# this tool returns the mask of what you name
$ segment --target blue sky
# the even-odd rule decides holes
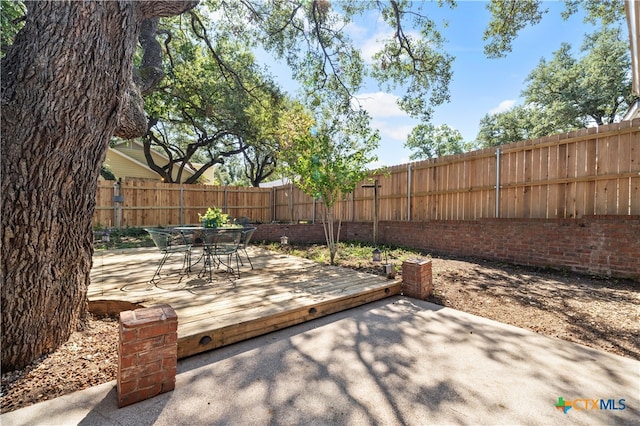
[[[558,50],[562,42],[571,43],[574,52],[578,52],[585,34],[593,32],[596,27],[583,22],[582,16],[574,16],[566,21],[559,17],[565,3],[552,1],[544,2],[544,7],[550,10],[539,25],[523,29],[514,43],[512,52],[502,59],[487,59],[483,52],[484,43],[482,37],[490,18],[485,1],[459,1],[456,8],[439,7],[433,2],[424,5],[423,10],[440,26],[444,18],[448,23],[448,27],[440,29],[446,40],[445,49],[456,59],[453,63],[453,77],[449,87],[450,93],[450,102],[436,108],[432,123],[436,125],[446,124],[460,131],[466,141],[474,141],[479,129],[479,122],[486,114],[502,111],[523,102],[520,96],[526,77],[538,64],[541,58],[551,59],[554,51]],[[379,129],[382,139],[377,153],[380,161],[376,166],[382,165],[389,166],[409,162],[410,151],[403,146],[409,132],[418,123],[399,110],[396,104],[397,94],[380,92],[376,82],[369,82],[358,95],[373,118],[373,127]],[[356,45],[360,47],[366,60],[381,34],[389,31],[388,27],[378,21],[376,13],[362,19],[346,28]],[[288,90],[293,89],[284,79],[281,83]]]

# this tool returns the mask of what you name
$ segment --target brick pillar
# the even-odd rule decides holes
[[[171,306],[165,304],[137,310],[120,312],[119,353],[117,381],[118,406],[123,407],[155,396],[174,389],[177,365],[177,316]]]
[[[403,282],[402,287],[404,295],[421,300],[425,300],[430,296],[433,289],[432,278],[432,262],[429,260],[415,258],[404,261],[402,265],[402,274]]]

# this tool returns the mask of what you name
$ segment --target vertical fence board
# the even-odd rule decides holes
[[[480,182],[476,183],[474,179],[476,175],[479,162],[479,158],[475,156],[468,161],[467,162],[466,169],[465,184],[467,191],[465,195],[465,204],[466,208],[465,215],[468,219],[477,219],[480,215],[479,211],[480,209],[480,199],[482,194],[479,188]]]
[[[587,156],[587,141],[579,141],[573,144],[575,151],[575,167],[573,175],[576,179],[574,187],[574,197],[573,217],[579,218],[585,215],[585,201],[586,193],[585,189],[586,182],[581,180],[585,175]]]
[[[610,148],[610,140],[607,138],[598,138],[598,154],[596,164],[597,176],[606,176],[609,172],[609,157],[607,153]],[[609,188],[610,183],[608,179],[602,178],[596,181],[596,214],[606,215],[610,208],[607,204]]]
[[[454,165],[450,163],[444,167],[444,178],[441,185],[439,189],[442,199],[443,200],[441,204],[443,208],[441,212],[440,219],[444,219],[451,217],[455,217],[452,215],[453,205],[453,200],[455,193],[448,192],[450,188],[455,188],[454,181],[455,183],[455,176],[452,170]]]
[[[441,180],[439,183],[440,210],[438,218],[440,220],[445,220],[449,217],[450,207],[450,193],[447,191],[451,184],[450,180],[451,164],[445,164],[440,170],[442,171],[441,176]]]
[[[416,184],[416,192],[421,195],[415,197],[414,202],[422,206],[422,216],[418,216],[416,220],[432,220],[435,216],[436,206],[437,206],[435,197],[429,194],[430,192],[435,191],[434,182],[432,175],[433,170],[430,166],[429,168],[420,168],[415,172],[416,180],[420,184]]]
[[[619,158],[618,173],[622,174],[630,172],[630,134],[623,134],[618,137],[619,151]],[[618,178],[618,214],[621,215],[629,214],[630,204],[630,184],[631,178]]]
[[[506,185],[515,181],[515,163],[514,154],[510,153],[503,153],[501,157],[502,164],[501,165],[501,179],[504,178],[504,188],[501,192],[500,203],[501,204],[500,209],[503,213],[502,218],[509,218],[513,217],[515,201],[515,189]]]
[[[591,139],[586,142],[586,162],[584,172],[584,177],[592,176],[596,175],[597,139]],[[583,211],[584,215],[591,215],[595,214],[595,182],[591,180],[584,183],[583,188],[585,193],[584,200],[584,207]]]
[[[535,218],[546,217],[546,186],[539,183],[547,180],[548,170],[548,148],[537,148],[532,150],[531,160],[532,178],[534,183],[531,187],[531,216]]]
[[[558,146],[558,177],[565,181],[558,184],[557,199],[557,216],[560,218],[567,218],[567,212],[566,191],[567,185],[566,180],[568,176],[567,167],[567,151],[568,149],[566,144],[562,144]]]
[[[511,218],[524,216],[523,203],[523,187],[521,186],[524,179],[523,169],[524,171],[524,151],[519,151],[513,154],[514,162],[514,169],[512,174],[513,178],[511,182],[515,184],[513,192],[513,208]]]
[[[558,183],[554,184],[553,181],[559,179],[559,169],[558,164],[559,158],[559,148],[556,144],[552,146],[549,146],[549,162],[548,171],[549,179],[547,204],[548,206],[548,213],[550,218],[555,218],[560,217],[558,209]]]
[[[494,188],[496,184],[496,157],[495,154],[490,157],[482,157],[477,162],[476,172],[474,178],[480,188],[488,188],[486,189],[482,189],[475,197],[477,201],[477,211],[478,213],[475,219],[486,217],[495,217],[495,190]]]
[[[457,168],[457,163],[450,162],[447,166],[447,182],[445,186],[442,190],[444,193],[443,195],[446,201],[446,209],[442,217],[445,218],[456,218],[456,211],[457,179],[458,175]]]
[[[517,159],[517,175],[518,177],[516,182],[517,186],[518,205],[516,210],[515,217],[528,217],[526,198],[527,197],[526,176],[527,150],[522,150],[518,152]]]
[[[473,217],[473,212],[470,205],[471,199],[471,185],[469,173],[469,168],[471,163],[473,159],[462,161],[462,167],[463,175],[461,179],[461,191],[460,195],[461,203],[461,219],[468,219]]]
[[[515,154],[510,152],[504,152],[501,156],[502,163],[500,167],[501,171],[501,181],[504,176],[504,188],[501,192],[500,203],[501,204],[500,209],[503,213],[502,218],[510,218],[514,217],[516,200],[515,188],[508,186],[508,184],[515,183],[517,178],[515,162]]]
[[[577,182],[569,182],[566,186],[566,217],[571,218],[576,217],[577,211]],[[575,178],[577,175],[577,144],[575,143],[566,144],[567,148],[567,159],[566,163],[567,167],[567,178]]]
[[[432,215],[433,203],[428,194],[431,188],[430,177],[431,169],[422,167],[420,168],[415,168],[413,173],[414,175],[414,204],[421,206],[420,210],[420,214],[416,215],[414,219],[424,221],[432,219]]]
[[[429,215],[429,220],[435,220],[439,219],[439,201],[440,201],[438,193],[439,188],[438,185],[439,176],[438,175],[438,168],[434,165],[428,169],[427,180],[429,190],[428,190],[427,194],[429,194],[427,197],[430,208]]]
[[[629,168],[630,175],[629,182],[630,189],[629,190],[629,202],[630,206],[629,210],[629,214],[634,215],[640,215],[640,131],[636,131],[630,135]],[[637,120],[640,124],[640,118],[633,121],[635,126]]]
[[[495,196],[496,173],[495,172],[496,158],[493,150],[488,158],[484,155],[478,158],[475,163],[475,174],[472,175],[472,178],[476,183],[478,190],[474,192],[474,197],[476,204],[476,215],[473,219],[479,219],[485,217],[495,217],[495,198],[491,198],[492,192]],[[494,169],[492,170],[490,166],[493,163]],[[493,206],[489,205],[493,202]]]
[[[614,138],[608,138],[609,146],[607,152],[607,174],[614,175],[618,173],[619,169],[619,161],[621,160],[619,156],[619,142],[618,137]],[[619,179],[617,178],[607,179],[607,194],[606,192],[607,199],[606,203],[607,207],[607,214],[612,214],[614,215],[619,214],[618,209],[619,205],[618,200],[619,194],[618,185]]]
[[[464,206],[462,198],[463,194],[464,182],[464,176],[465,172],[464,168],[465,164],[464,161],[456,161],[452,166],[452,171],[454,180],[455,190],[453,205],[453,209],[452,216],[457,220],[462,220],[464,217]]]
[[[640,179],[640,151],[639,147],[640,141],[640,133],[636,132],[619,135],[619,142],[620,146],[619,151],[620,160],[619,173],[623,174],[627,174],[631,177],[625,178],[621,178],[619,181],[620,205],[619,214],[638,214],[640,211],[640,200],[638,192],[638,183]],[[634,179],[636,191],[634,195]]]
[[[597,139],[589,138],[585,140],[577,143],[580,148],[580,151],[583,156],[578,172],[578,186],[579,190],[582,194],[580,198],[582,202],[580,216],[586,216],[593,215],[595,210],[595,182],[594,178],[596,171]]]

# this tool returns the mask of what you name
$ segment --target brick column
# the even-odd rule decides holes
[[[120,312],[119,353],[117,381],[118,406],[123,407],[174,389],[177,365],[177,315],[170,305],[165,305]]]
[[[421,300],[425,300],[430,296],[433,289],[432,278],[432,262],[429,260],[415,258],[404,261],[402,265],[402,276],[403,280],[402,289],[404,295]]]

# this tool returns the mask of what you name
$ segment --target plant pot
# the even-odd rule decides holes
[[[205,219],[203,220],[202,221],[202,227],[207,228],[216,228],[217,226],[217,221],[215,220],[209,219]]]

